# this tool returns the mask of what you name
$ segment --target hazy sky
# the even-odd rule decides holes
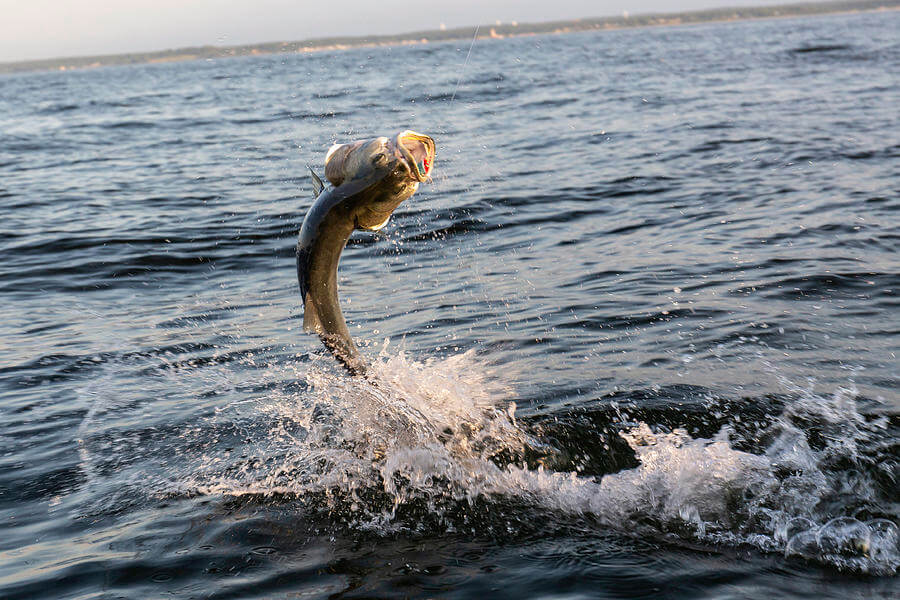
[[[513,21],[525,22],[620,14],[626,10],[633,14],[648,12],[668,12],[722,6],[753,6],[784,3],[791,0],[615,0],[436,0],[425,2],[390,0],[0,0],[0,61],[154,50],[195,45],[227,45],[339,35],[358,35],[399,32],[438,28],[442,22],[448,27]]]

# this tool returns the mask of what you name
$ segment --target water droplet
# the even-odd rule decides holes
[[[817,543],[823,553],[828,554],[846,556],[868,555],[871,531],[865,524],[855,519],[848,517],[838,517],[830,521],[820,529],[817,535]]]
[[[785,549],[785,557],[796,556],[807,558],[813,558],[819,555],[815,532],[807,530],[799,533],[793,536],[788,543]]]
[[[791,519],[776,529],[774,536],[777,541],[784,542],[789,540],[799,533],[805,531],[809,531],[815,528],[815,523],[809,519],[802,517],[796,517]]]
[[[870,532],[870,555],[873,560],[889,562],[896,562],[900,561],[900,528],[894,523],[886,519],[875,519],[865,522]]]

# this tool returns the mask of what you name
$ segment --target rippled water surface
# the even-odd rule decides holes
[[[2,598],[272,598],[323,597],[895,598],[898,590],[900,403],[898,396],[900,185],[900,12],[476,41],[451,43],[0,77],[0,592]],[[345,316],[377,375],[371,382],[349,379],[303,328],[294,264],[295,237],[312,197],[305,164],[319,169],[330,144],[407,129],[429,132],[438,142],[435,180],[405,202],[381,234],[355,233],[339,273]]]

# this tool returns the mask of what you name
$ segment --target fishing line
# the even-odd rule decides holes
[[[462,78],[465,72],[472,50],[476,41],[478,32],[480,25],[476,26],[474,34],[461,71],[453,93],[451,97],[450,102],[452,104],[458,91]]]

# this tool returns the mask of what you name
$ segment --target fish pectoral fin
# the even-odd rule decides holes
[[[377,232],[379,231],[386,226],[390,219],[391,215],[387,215],[389,216],[381,223],[371,227],[367,229],[370,231]]]
[[[304,308],[304,316],[303,327],[306,332],[313,333],[319,333],[323,330],[322,327],[321,321],[313,303],[311,302],[306,302]]]
[[[314,171],[311,166],[307,165],[310,172],[313,183],[313,198],[316,199],[321,194],[324,189],[324,184],[319,176]]]

